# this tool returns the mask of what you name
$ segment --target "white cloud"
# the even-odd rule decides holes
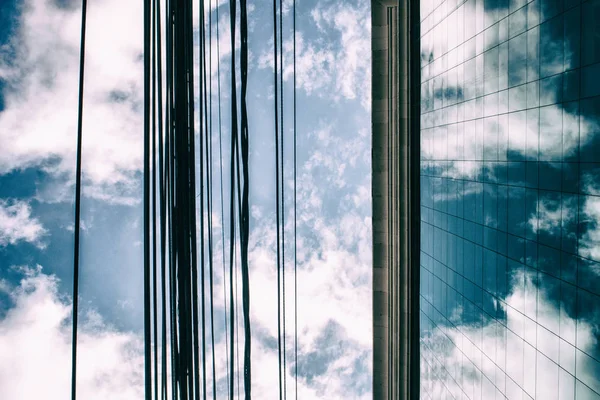
[[[537,215],[534,213],[530,215],[527,223],[532,232],[537,233],[541,231],[551,235],[555,235],[568,234],[575,235],[577,232],[566,232],[563,227],[568,226],[573,223],[577,215],[580,223],[588,222],[585,231],[581,231],[581,236],[579,240],[579,255],[589,258],[596,261],[600,261],[600,198],[597,196],[584,196],[579,209],[577,202],[568,202],[563,199],[562,203],[545,199],[540,199],[538,206]],[[600,276],[600,268],[594,268],[595,272]]]
[[[356,325],[356,321],[370,321],[370,304],[371,300],[370,283],[370,220],[356,215],[343,217],[339,224],[331,225],[319,218],[304,222],[309,230],[313,232],[314,238],[299,238],[298,249],[299,320],[301,324],[298,329],[302,334],[302,341],[310,343],[322,328],[331,319],[340,324],[347,332],[349,338],[369,349],[371,340],[371,324]],[[262,324],[268,328],[271,335],[276,336],[276,301],[277,279],[274,253],[276,241],[274,229],[264,226],[254,229],[250,255],[253,315]],[[293,259],[289,251],[291,247],[288,241],[286,255],[286,281],[289,297],[293,292],[292,267]],[[288,316],[294,315],[288,298]],[[364,299],[357,304],[356,298]],[[290,235],[287,240],[292,240]]]
[[[366,369],[370,370],[371,333],[370,248],[370,220],[351,215],[331,227],[318,217],[307,228],[317,236],[313,239],[298,238],[298,318],[299,384],[301,397],[330,399],[365,398],[370,397],[370,387],[361,396],[351,387],[344,383],[344,374],[351,374],[358,359],[367,355]],[[277,342],[277,273],[275,257],[275,232],[272,226],[262,224],[253,228],[249,254],[250,268],[251,322],[253,329],[253,365],[261,367],[254,368],[253,391],[258,391],[260,398],[272,398],[277,396],[277,350],[267,346],[269,340]],[[289,391],[293,389],[294,341],[294,287],[291,225],[287,227],[286,254],[286,344],[288,365],[287,378]],[[312,360],[310,355],[322,351],[320,336],[331,322],[339,326],[341,337],[335,336],[332,340],[344,348],[339,357],[325,355],[322,360]],[[262,340],[257,340],[256,331],[261,331]],[[221,285],[214,293],[223,293]],[[243,325],[238,325],[237,330],[243,329]],[[305,375],[316,374],[309,379]]]
[[[55,2],[44,0],[30,0],[23,6],[16,36],[12,38],[16,54],[0,54],[0,65],[7,79],[7,88],[4,92],[6,107],[0,114],[0,144],[4,151],[0,156],[0,173],[28,167],[41,167],[54,174],[70,176],[75,166],[79,56],[80,9],[59,8]],[[142,18],[131,18],[141,14],[141,3],[108,0],[89,5],[87,24],[83,137],[83,167],[86,181],[101,187],[90,190],[91,195],[107,196],[107,189],[120,185],[118,192],[131,193],[131,187],[136,185],[135,173],[140,169],[142,162],[142,120],[141,116],[142,50]],[[120,197],[113,193],[109,197]]]
[[[423,116],[424,121],[422,133],[422,151],[424,159],[433,160],[466,160],[450,162],[446,176],[458,178],[474,178],[480,171],[483,163],[472,160],[506,161],[507,151],[516,152],[531,159],[537,159],[539,150],[543,160],[562,160],[562,156],[568,157],[574,153],[592,137],[596,123],[565,111],[559,104],[545,107],[539,117],[524,110],[510,114],[484,113],[483,102],[472,100],[442,110],[434,111]],[[574,133],[570,127],[576,127],[579,131]],[[437,127],[446,124],[454,124],[449,127]],[[558,125],[560,132],[554,130]]]
[[[369,161],[368,136],[362,130],[355,140],[343,141],[338,131],[326,126],[313,134],[320,142],[313,155],[299,170],[298,202],[299,208],[298,330],[299,394],[300,398],[319,399],[370,398],[371,342],[371,227],[366,207],[355,208],[356,192],[361,204],[368,202],[364,198],[368,193],[362,182],[348,181],[348,173],[364,170]],[[70,304],[56,292],[56,279],[35,272],[25,279],[21,289],[14,291],[15,306],[0,324],[0,332],[11,338],[21,332],[29,340],[36,338],[52,349],[39,354],[21,353],[23,344],[10,348],[9,360],[21,357],[23,365],[36,362],[35,374],[46,374],[54,383],[46,389],[51,398],[65,398],[69,383],[70,331],[68,325]],[[277,396],[277,350],[273,346],[277,330],[275,243],[272,210],[254,205],[253,214],[258,222],[252,229],[250,254],[251,310],[253,333],[253,392],[257,398],[273,398]],[[141,340],[137,335],[114,331],[95,316],[89,321],[87,332],[80,335],[81,397],[95,399],[84,394],[97,389],[95,385],[103,381],[102,398],[139,398],[143,368],[140,349],[125,352]],[[292,242],[292,219],[288,214],[286,232],[287,243],[286,252],[287,370],[288,396],[294,390]],[[223,289],[219,234],[219,227],[213,232],[215,236],[215,298],[218,309],[215,319],[222,321]],[[222,331],[216,334],[217,377],[222,380],[226,376],[225,339]],[[343,217],[332,216],[327,203],[307,201],[314,196],[318,199],[338,196],[342,188],[347,194],[338,201]],[[33,327],[20,322],[35,309],[44,307],[54,311],[39,311],[48,315]],[[314,357],[322,352],[324,334],[332,323],[337,327],[328,345],[331,349],[323,360]],[[12,398],[30,398],[32,388],[22,388],[15,384],[5,388]],[[111,391],[119,392],[123,380],[130,380],[131,397],[114,397]],[[321,171],[323,176],[332,177],[331,184],[314,177],[315,171]],[[23,382],[31,379],[26,371],[19,370],[17,381]],[[102,346],[106,347],[107,360],[94,349]],[[236,329],[239,334],[243,330],[241,314]],[[219,384],[218,395],[223,397],[227,389]],[[0,370],[0,381],[5,377],[8,372]],[[239,335],[239,345],[243,350],[243,335]],[[94,363],[103,365],[99,373]],[[58,371],[44,372],[56,366]],[[346,168],[338,168],[345,162]]]
[[[3,281],[0,290],[11,297],[12,306],[0,320],[0,351],[5,362],[0,365],[0,397],[25,399],[41,397],[51,400],[68,398],[70,389],[71,347],[71,300],[58,292],[58,280],[53,276],[44,274],[39,266],[34,269],[20,268],[23,278],[16,287]],[[142,339],[139,334],[119,331],[106,324],[101,316],[92,310],[81,315],[78,339],[78,396],[87,399],[108,399],[131,400],[143,397],[143,367],[144,363]],[[321,370],[323,366],[313,363],[309,355],[321,353],[323,343],[316,339],[326,326],[323,322],[332,317],[330,313],[340,305],[341,299],[326,307],[322,307],[333,299],[326,293],[321,293],[314,303],[320,301],[322,310],[315,314],[313,301],[300,301],[299,360],[302,364],[299,372],[298,391],[301,398],[324,399],[369,398],[368,379],[361,379],[353,384],[368,384],[358,395],[347,383],[350,376],[354,376],[357,361],[363,360],[363,364],[370,365],[370,354],[367,344],[359,344],[349,338],[353,333],[345,328],[338,329],[341,336],[331,336],[329,344],[344,351],[337,357],[326,357],[327,368],[309,380],[303,376],[307,368]],[[278,390],[277,371],[277,352],[268,341],[257,340],[257,332],[263,321],[258,313],[253,312],[253,394],[258,398],[273,398]],[[291,306],[288,302],[287,369],[287,381],[288,395],[295,389]],[[224,336],[217,340],[217,377],[224,380],[227,368],[224,355]],[[260,280],[253,280],[253,311],[260,307],[263,294],[257,290]],[[307,292],[316,293],[325,287],[308,285],[301,279],[301,286],[312,286],[301,291],[301,300]],[[356,323],[356,310],[343,319],[345,325]],[[240,350],[243,350],[243,334],[238,336]],[[224,396],[226,389],[220,385],[218,394]],[[272,300],[264,308],[274,308]],[[273,326],[272,314],[268,323]],[[361,342],[371,337],[368,333]],[[273,281],[268,281],[269,287],[273,287]],[[364,292],[365,297],[370,298],[370,293]],[[310,277],[318,275],[314,270]],[[207,386],[210,393],[212,384]]]
[[[573,214],[565,212],[564,219],[563,217],[560,203],[556,204],[552,204],[552,202],[541,200],[538,204],[538,214],[532,214],[528,221],[529,228],[535,233],[541,230],[553,234],[555,229],[560,229],[562,220],[566,223],[569,221],[569,217]]]
[[[29,399],[42,398],[50,400],[62,400],[70,397],[71,361],[71,333],[70,322],[71,304],[58,294],[56,278],[43,274],[40,268],[25,270],[26,274],[18,286],[13,289],[10,295],[14,305],[0,321],[0,351],[4,361],[0,366],[0,397],[8,399]],[[133,400],[143,398],[143,354],[139,338],[130,333],[118,332],[108,326],[96,315],[90,315],[80,328],[78,344],[78,396],[89,400],[102,399]]]
[[[357,134],[345,136],[340,135],[334,131],[335,127],[333,123],[321,126],[308,134],[308,139],[318,144],[311,148],[310,156],[303,166],[304,170],[300,176],[299,191],[306,192],[311,189],[329,192],[349,186],[353,186],[358,182],[347,182],[347,170],[363,166],[367,167],[370,161],[368,157],[369,153],[369,136],[362,133],[366,132],[357,126]],[[327,181],[327,185],[322,185],[323,181]]]
[[[560,104],[556,104],[557,93],[553,91],[544,94],[534,68],[523,68],[520,74],[523,84],[491,93],[456,104],[442,106],[442,97],[448,101],[447,92],[466,93],[467,86],[473,91],[477,83],[488,85],[487,80],[498,83],[502,79],[497,70],[489,70],[484,67],[484,55],[480,54],[469,62],[483,66],[477,77],[467,77],[467,69],[455,50],[447,63],[440,53],[448,41],[448,36],[456,41],[456,30],[442,35],[440,29],[446,29],[446,24],[439,24],[437,33],[427,35],[427,40],[422,43],[422,53],[428,53],[437,58],[424,69],[430,78],[435,76],[437,83],[430,79],[423,88],[430,103],[436,103],[436,109],[431,108],[422,115],[421,127],[422,131],[421,148],[423,157],[430,160],[451,160],[445,175],[449,177],[472,179],[482,170],[482,163],[472,160],[506,161],[507,151],[519,153],[531,160],[537,160],[539,150],[542,159],[558,161],[574,155],[581,146],[586,145],[598,130],[598,122],[570,112]],[[476,20],[476,8],[465,3],[462,7],[465,21]],[[559,58],[554,69],[560,71],[569,69],[570,59]],[[510,52],[518,52],[517,59],[527,59],[526,48],[512,46]],[[539,19],[538,8],[529,8],[530,18]],[[446,80],[446,88],[438,87],[442,77]],[[456,84],[458,77],[463,78],[468,84]],[[500,67],[500,73],[508,73],[506,65]],[[487,15],[486,27],[491,23],[491,16]],[[540,103],[548,105],[536,110]],[[447,29],[456,29],[450,24]]]
[[[5,246],[9,244],[13,245],[23,241],[37,245],[39,247],[44,247],[40,240],[47,232],[38,219],[31,216],[31,207],[26,201],[9,201],[0,199],[0,247]]]
[[[314,93],[321,97],[331,98],[336,101],[343,99],[358,99],[365,109],[370,109],[371,89],[370,26],[370,8],[367,2],[358,2],[358,4],[346,4],[342,6],[337,3],[319,5],[311,11],[312,22],[309,29],[299,30],[296,35],[296,84],[309,95]],[[284,39],[284,80],[291,80],[293,76],[293,39]],[[259,68],[273,68],[273,54],[271,49],[262,53],[258,61]],[[328,41],[322,40],[324,35]],[[273,41],[271,38],[270,49]]]
[[[365,108],[370,108],[370,93],[371,85],[370,74],[371,67],[370,52],[370,13],[367,4],[360,4],[356,7],[349,7],[336,5],[323,9],[317,8],[312,15],[321,27],[321,24],[332,26],[341,33],[341,52],[336,55],[333,67],[337,72],[335,79],[337,88],[345,98],[353,99],[358,97]]]
[[[365,393],[358,395],[347,382],[357,362],[370,370],[371,314],[370,268],[371,262],[371,238],[369,217],[353,211],[335,222],[323,216],[322,193],[335,196],[341,187],[352,193],[343,202],[366,204],[369,192],[362,185],[355,191],[346,178],[349,170],[364,171],[369,160],[368,133],[348,142],[325,130],[316,134],[322,142],[300,177],[299,207],[303,207],[299,217],[309,237],[299,239],[299,357],[320,351],[320,334],[332,320],[339,326],[339,340],[350,344],[343,355],[332,359],[326,370],[311,381],[300,377],[299,394],[301,398],[324,398],[328,399],[369,398],[368,373]],[[11,90],[5,93],[6,109],[0,115],[0,146],[7,150],[0,155],[0,173],[31,166],[41,166],[55,175],[72,174],[75,154],[79,11],[59,9],[49,1],[31,0],[22,18],[24,22],[17,40],[21,49],[10,68],[7,63],[0,67],[10,78]],[[140,4],[123,4],[115,0],[106,0],[89,6],[84,127],[84,173],[88,182],[87,194],[109,201],[131,202],[130,194],[135,192],[135,178],[141,167],[141,17]],[[0,366],[0,398],[68,398],[70,362],[69,302],[57,292],[56,279],[38,272],[28,275],[13,293],[14,306],[0,322],[0,354],[7,354],[4,370]],[[143,364],[137,335],[116,331],[102,322],[96,315],[80,333],[80,397],[88,399],[105,398],[125,399],[141,397]],[[341,98],[360,98],[363,104],[369,104],[370,75],[369,49],[368,7],[364,4],[359,7],[341,8],[333,5],[319,8],[322,27],[338,35],[341,48],[327,57],[331,64],[323,65],[321,72],[334,78],[331,85],[325,80],[319,83]],[[263,326],[269,339],[275,335],[276,276],[274,272],[274,229],[266,223],[252,231],[251,273],[253,322],[255,327]],[[253,345],[253,391],[257,398],[274,398],[277,385],[277,353],[266,343],[255,339]],[[293,388],[292,353],[292,288],[290,251],[287,247],[287,307],[288,395]],[[221,58],[229,52],[227,13],[221,15]],[[219,338],[218,376],[225,377],[223,338]],[[310,58],[304,58],[305,82],[320,77],[311,72]],[[311,174],[322,169],[334,185],[319,181]],[[314,41],[308,49],[317,55],[322,44]],[[222,294],[223,287],[219,282],[214,293]],[[22,384],[34,380],[41,383],[35,386]],[[43,395],[35,391],[37,386],[45,389]],[[291,239],[291,228],[288,224],[287,239]],[[36,364],[30,371],[24,366]]]
[[[312,149],[307,159],[298,169],[298,326],[299,397],[304,398],[341,399],[352,398],[371,398],[370,380],[372,336],[371,317],[371,231],[369,190],[366,186],[370,181],[364,173],[370,162],[368,131],[357,128],[359,132],[351,139],[347,139],[347,131],[334,125],[324,125],[307,136]],[[261,365],[253,370],[253,393],[259,393],[258,398],[277,398],[277,283],[275,219],[273,205],[255,204],[252,208],[251,234],[249,251],[250,271],[251,315],[253,334],[253,365]],[[289,395],[293,387],[293,325],[294,321],[293,240],[293,215],[292,202],[286,200],[285,262],[286,296],[286,342],[288,366],[287,377]],[[219,305],[222,306],[223,281],[220,252],[221,242],[214,244],[220,251],[215,253],[216,277]],[[342,346],[342,354],[323,352],[323,337],[331,325],[335,327],[332,347]],[[224,351],[219,351],[219,360],[224,361]],[[292,187],[290,182],[286,194],[290,195]],[[352,174],[358,174],[359,179],[351,179]],[[360,369],[359,378],[352,373]],[[227,276],[226,281],[228,292],[229,280]],[[243,330],[241,323],[236,329]]]
[[[597,345],[593,327],[583,320],[576,320],[567,315],[561,305],[559,310],[541,289],[536,296],[526,292],[535,290],[530,275],[516,274],[513,280],[514,285],[504,304],[496,305],[506,311],[506,325],[510,331],[506,330],[500,323],[490,320],[480,327],[462,324],[454,328],[446,327],[434,330],[426,337],[421,339],[430,349],[426,354],[436,358],[427,358],[433,365],[422,362],[423,374],[423,384],[435,398],[442,398],[443,382],[450,392],[460,397],[462,387],[470,397],[481,389],[481,399],[498,398],[498,392],[510,398],[523,396],[521,388],[532,398],[545,399],[571,398],[576,383],[569,374],[575,374],[576,354],[582,354],[571,344],[543,328],[560,324],[562,338],[575,338],[577,329],[577,348],[584,351],[592,351]],[[576,376],[589,385],[595,383],[594,370],[578,367]],[[523,310],[537,310],[537,325],[524,314]],[[442,382],[433,373],[448,375],[448,379]],[[559,392],[559,378],[560,388],[566,392]]]
[[[26,0],[19,17],[19,24],[10,46],[0,50],[0,73],[6,84],[3,93],[5,108],[0,114],[0,146],[4,150],[0,156],[0,174],[29,167],[41,168],[62,180],[67,179],[72,185],[76,153],[79,57],[81,10],[75,7],[59,7],[56,2],[48,0]],[[105,0],[89,5],[87,20],[83,130],[83,163],[84,193],[91,197],[109,202],[132,204],[139,202],[139,196],[143,158],[143,30],[142,3]],[[227,7],[222,6],[220,18],[220,61],[230,56],[229,18]],[[70,192],[52,187],[41,199],[45,201],[66,201]],[[213,12],[212,50],[213,54],[213,90],[216,97],[216,16]],[[223,99],[228,99],[228,64],[221,63]],[[198,55],[196,51],[196,66],[193,71],[198,71]],[[206,10],[211,6],[217,6],[206,2]],[[198,23],[196,8],[194,22]],[[197,91],[199,80],[195,79]]]
[[[582,211],[586,219],[587,219],[591,222],[591,226],[583,234],[581,241],[582,249],[580,250],[583,254],[582,255],[589,257],[597,261],[600,261],[600,198],[596,196],[586,196]],[[600,276],[600,269],[596,268],[596,273]]]

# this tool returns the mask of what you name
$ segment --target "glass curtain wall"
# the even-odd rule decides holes
[[[425,399],[600,399],[600,0],[467,0],[421,0],[421,210],[420,305],[421,397]]]

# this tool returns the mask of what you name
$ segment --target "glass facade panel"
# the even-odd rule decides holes
[[[600,0],[425,0],[421,2],[421,283],[420,293],[421,353],[421,399],[600,399]]]

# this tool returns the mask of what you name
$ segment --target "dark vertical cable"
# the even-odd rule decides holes
[[[172,174],[172,96],[173,98],[172,88],[172,0],[165,0],[166,75],[165,80],[166,89],[165,108],[165,124],[164,163],[165,173],[164,177],[165,217],[165,242],[168,242],[168,265],[168,277],[168,285],[169,329],[170,333],[169,338],[170,350],[169,354],[170,372],[171,377],[170,382],[172,399],[175,399],[177,394],[177,382],[176,363],[175,356],[177,348],[176,343],[175,318],[173,272],[174,267],[173,234],[171,229],[173,216],[172,185],[173,185]]]
[[[170,270],[170,292],[172,320],[172,352],[174,380],[174,398],[199,399],[200,381],[198,370],[199,360],[198,306],[198,261],[197,256],[195,187],[196,173],[195,168],[194,101],[193,97],[194,83],[192,0],[176,0],[170,3],[168,22],[170,34],[168,40],[170,47],[167,59],[172,66],[170,80],[169,106],[171,118],[169,122],[169,148],[170,178],[169,187],[170,209],[169,234],[172,240]]]
[[[218,119],[219,141],[219,160],[220,182],[221,223],[222,257],[224,300],[225,331],[226,343],[225,349],[226,351],[226,377],[228,383],[229,381],[229,359],[228,334],[227,307],[226,284],[225,251],[225,233],[223,183],[223,167],[222,138],[221,107],[221,96],[220,73],[220,54],[219,31],[219,6],[217,3],[216,12],[216,20],[217,62],[217,82],[218,104]],[[231,399],[232,394],[230,391],[229,385],[227,385],[228,399]]]
[[[287,398],[286,371],[286,308],[285,301],[286,297],[285,292],[285,206],[285,184],[284,133],[284,88],[283,39],[283,0],[279,0],[279,21],[280,19],[279,30],[280,39],[279,42],[280,50],[279,54],[280,58],[280,91],[281,89],[280,106],[281,119],[280,121],[281,143],[280,147],[281,159],[281,231],[282,255],[281,259],[282,281],[282,329],[283,333],[282,337],[283,367],[283,396],[284,400]]]
[[[207,397],[205,287],[205,265],[208,253],[213,399],[216,399],[216,367],[214,343],[214,271],[212,215],[213,200],[212,97],[212,0],[210,4],[208,39],[206,33],[205,0],[200,0],[199,85],[199,159],[196,152],[194,117],[194,60],[192,0],[166,0],[165,26],[166,94],[163,105],[160,0],[145,0],[144,27],[145,48],[144,193],[144,302],[146,399],[157,399],[168,400],[167,377],[171,374],[171,398],[176,399],[196,400]],[[234,271],[237,253],[236,225],[239,225],[245,343],[244,354],[244,388],[246,399],[250,399],[250,338],[248,265],[249,213],[248,125],[246,103],[247,81],[247,23],[246,0],[241,5],[241,32],[242,116],[240,139],[238,132],[235,67],[236,0],[230,2],[232,63],[231,80],[232,104],[230,230],[230,316],[231,336],[227,338],[230,346],[226,348],[227,360],[228,397],[233,397],[234,381],[234,353],[239,357],[239,348],[234,352],[234,339],[239,347],[235,328],[237,322],[238,270]],[[220,66],[218,62],[219,116],[219,154],[222,159],[220,83]],[[220,170],[221,220],[224,221],[222,163]],[[196,220],[198,208],[200,212],[200,238],[197,244]],[[223,267],[225,271],[224,229],[221,229]],[[207,215],[208,239],[205,248],[205,211]],[[163,344],[159,371],[159,335]],[[196,160],[201,165],[196,183]],[[218,5],[217,7],[217,42],[219,38]],[[226,286],[224,284],[225,305],[227,309]],[[238,398],[240,388],[238,359]],[[220,58],[219,42],[216,50]],[[227,337],[227,310],[225,312]],[[208,70],[206,55],[209,51]],[[202,348],[202,361],[200,357],[200,344]],[[156,350],[152,359],[152,346]],[[195,197],[196,186],[200,193]],[[198,332],[201,324],[202,336]],[[198,274],[201,280],[199,289]]]
[[[185,158],[183,154],[181,141],[184,135],[187,121],[182,121],[183,111],[180,105],[185,101],[181,98],[182,90],[185,85],[185,78],[181,64],[182,60],[183,39],[181,31],[181,0],[174,0],[173,15],[173,30],[174,42],[181,45],[172,47],[174,60],[173,73],[173,120],[174,128],[171,133],[173,153],[172,183],[173,211],[172,226],[174,262],[172,274],[173,286],[175,291],[173,295],[175,309],[174,313],[175,325],[178,330],[176,339],[180,347],[176,352],[176,377],[181,396],[186,400],[188,396],[187,371],[187,355],[192,353],[188,346],[187,330],[185,325],[188,314],[186,309],[187,295],[184,279],[186,278],[184,268],[187,263],[183,259],[185,253],[182,248],[185,243],[182,237],[185,233],[183,196],[179,187],[183,179]],[[180,226],[181,230],[173,229],[173,226]]]
[[[235,190],[234,186],[235,180],[235,151],[237,135],[237,108],[235,62],[235,28],[236,6],[236,0],[230,0],[230,13],[231,57],[231,148],[230,179],[230,324],[231,328],[230,345],[230,353],[234,355],[234,316],[235,318],[234,307],[233,278],[234,270],[234,254],[235,232],[235,216],[234,212],[235,196]],[[230,362],[230,369],[232,373],[230,377],[230,392],[234,394],[234,380],[233,376],[234,366],[234,359],[232,355]]]
[[[205,261],[204,204],[204,148],[203,129],[206,130],[207,125],[205,108],[206,106],[206,81],[205,44],[204,17],[205,13],[204,0],[199,0],[199,77],[200,85],[199,101],[200,121],[199,132],[200,146],[199,150],[200,166],[200,205],[200,218],[201,222],[200,226],[201,236],[201,308],[202,340],[202,387],[203,399],[206,400],[206,317],[205,313],[206,307],[205,300]]]
[[[249,272],[248,257],[249,231],[249,141],[247,106],[246,102],[247,92],[248,58],[248,46],[247,42],[248,38],[247,15],[246,0],[240,0],[241,20],[240,18],[241,48],[241,137],[242,159],[243,180],[241,216],[240,225],[241,247],[242,296],[245,340],[244,341],[244,377],[245,399],[251,400],[251,343],[250,310]]]
[[[71,400],[76,400],[77,357],[77,341],[78,319],[79,274],[80,223],[81,215],[81,185],[82,163],[82,132],[83,110],[84,80],[85,52],[86,17],[87,13],[87,0],[82,0],[80,52],[78,108],[77,152],[76,157],[75,214],[74,241],[74,270],[73,285],[72,348]]]
[[[236,162],[235,167],[235,181],[234,185],[237,193],[236,209],[238,218],[237,222],[241,240],[242,203],[241,181],[240,168],[240,163],[242,162],[239,147],[239,139],[237,136],[234,148],[234,153]],[[239,349],[239,329],[236,332],[236,360],[237,394],[240,399],[240,393],[239,393],[241,385],[240,380],[240,371],[241,371],[239,359],[240,350]],[[238,299],[239,293],[239,269],[236,267],[235,274],[235,305],[238,310],[235,317],[235,324],[239,327],[239,303]],[[234,243],[234,249],[235,255],[237,258],[237,243]],[[240,249],[240,261],[241,259],[241,247]],[[234,259],[234,265],[235,263],[235,257]]]
[[[410,399],[415,400],[419,398],[420,378],[420,348],[418,344],[420,339],[420,308],[419,299],[420,277],[420,228],[421,224],[419,216],[421,200],[420,179],[420,116],[421,92],[418,88],[421,81],[420,72],[420,38],[421,34],[420,13],[420,4],[418,0],[410,0],[408,10],[409,30],[409,65],[408,69],[409,75],[409,100],[411,105],[409,116],[409,180],[409,199],[410,231],[410,267],[409,271],[410,293],[409,299],[410,321],[410,343],[415,345],[410,348],[409,361],[411,367],[409,371],[410,393]]]
[[[145,351],[145,396],[146,400],[151,400],[152,381],[151,362],[151,346],[150,283],[150,239],[149,235],[150,211],[150,189],[149,191],[150,179],[149,173],[150,165],[150,114],[150,57],[151,51],[150,47],[151,25],[151,4],[150,0],[144,0],[144,176],[143,180],[144,190],[144,293],[144,329]]]
[[[234,185],[236,190],[237,196],[236,208],[237,212],[237,228],[241,233],[241,224],[242,216],[241,212],[242,208],[241,178],[240,169],[241,157],[239,149],[239,138],[236,139],[234,151],[236,163],[235,174],[235,181]],[[239,334],[240,329],[237,329],[235,338],[236,348],[236,364],[237,394],[238,398],[240,398],[240,389],[242,386],[240,380],[240,370],[241,372],[239,356],[240,354],[239,344],[240,344]],[[239,312],[240,304],[238,299],[239,295],[239,268],[235,268],[235,306],[237,310],[235,317],[235,323],[236,327],[240,327],[239,318]],[[237,242],[234,242],[234,249],[235,255],[234,262],[235,265],[238,255]],[[241,259],[241,248],[240,250],[240,261]]]
[[[241,399],[239,389],[241,385],[240,383],[239,374],[240,369],[239,360],[239,329],[237,329],[231,334],[235,334],[235,352],[231,354],[233,360],[235,360],[235,364],[236,368],[232,372],[232,380],[234,374],[237,383],[236,392],[237,392],[237,398]],[[233,301],[234,307],[238,308],[238,272],[236,268],[234,277],[233,286],[234,295],[235,297]],[[237,259],[237,242],[234,241],[233,246],[233,264],[236,265]],[[235,312],[235,326],[238,327],[239,325],[239,312]],[[236,395],[234,392],[231,397],[233,397]]]
[[[392,199],[393,189],[391,184],[392,180],[392,173],[394,166],[392,163],[392,116],[393,112],[391,102],[393,95],[388,95],[387,101],[388,103],[388,110],[387,114],[388,121],[386,138],[387,142],[387,162],[388,168],[386,172],[387,192],[388,199]],[[387,370],[390,377],[387,379],[388,383],[388,392],[393,399],[394,396],[392,382],[395,382],[393,374],[395,364],[393,364],[395,346],[391,350],[387,360]],[[393,300],[388,302],[387,312],[392,322],[388,324],[388,337],[392,337],[391,332],[394,328],[395,319],[393,311],[396,297]],[[392,27],[392,9],[386,8],[387,28],[387,34],[389,46],[393,46],[391,39],[393,38]],[[388,200],[387,212],[389,216],[387,219],[387,228],[388,232],[393,232],[393,223],[392,218],[393,208],[391,202]],[[388,267],[388,280],[390,287],[394,287],[395,277],[394,270]],[[391,248],[387,256],[387,265],[393,265],[392,261],[393,253],[393,245],[388,240],[388,246]],[[393,74],[387,74],[387,87],[392,87]],[[392,57],[387,57],[387,67],[388,71],[392,71]]]
[[[278,102],[278,46],[277,33],[277,0],[273,0],[274,45],[274,97],[275,129],[275,150],[276,160],[275,164],[276,180],[276,218],[277,262],[277,300],[278,322],[278,359],[279,373],[278,377],[279,387],[279,396],[280,400],[283,398],[282,377],[282,360],[281,337],[281,271],[280,216],[280,203],[279,152],[279,124],[278,117],[279,113]]]
[[[236,162],[235,167],[235,179],[234,184],[237,194],[237,202],[235,203],[238,218],[237,223],[238,228],[241,233],[241,226],[242,216],[241,212],[242,208],[241,178],[240,171],[240,165],[241,161],[239,147],[239,138],[236,137],[236,140],[234,148],[234,153]],[[240,389],[241,385],[240,380],[240,370],[241,372],[239,357],[240,352],[239,347],[239,329],[237,329],[235,338],[236,348],[236,363],[237,393],[238,398],[240,398]],[[235,316],[235,325],[239,328],[239,303],[238,299],[239,293],[239,269],[235,268],[235,306],[238,311]],[[237,242],[234,242],[234,264],[236,263],[237,251]],[[241,258],[241,248],[240,250],[240,260]]]
[[[170,337],[171,391],[173,399],[178,398],[179,369],[179,341],[177,328],[177,308],[176,303],[177,299],[176,272],[176,233],[173,228],[175,224],[175,195],[174,135],[174,53],[173,48],[174,36],[173,27],[174,9],[173,0],[166,0],[166,59],[166,86],[167,90],[166,105],[166,144],[165,148],[166,164],[165,182],[167,217],[168,254],[169,264],[168,278],[169,306],[169,317]]]
[[[174,238],[173,242],[175,259],[174,284],[176,291],[174,295],[176,311],[176,322],[178,333],[179,350],[176,354],[177,362],[177,376],[180,395],[183,399],[193,398],[193,384],[190,380],[196,375],[189,368],[198,355],[190,337],[191,329],[189,325],[190,317],[197,319],[197,315],[189,304],[192,300],[190,290],[188,286],[191,280],[194,289],[195,285],[196,271],[192,269],[190,278],[189,264],[188,241],[186,237],[188,224],[186,189],[189,184],[186,179],[189,172],[186,155],[188,122],[186,117],[187,107],[186,103],[187,75],[185,71],[185,38],[183,0],[174,0],[175,6],[173,10],[173,23],[174,45],[173,49],[174,63],[174,100],[173,110],[174,114],[173,149],[173,203],[174,210],[172,231]]]
[[[166,243],[165,236],[166,220],[165,216],[166,210],[165,204],[166,200],[164,191],[165,187],[163,148],[163,131],[162,94],[162,52],[161,39],[162,35],[160,5],[160,0],[156,0],[155,19],[157,37],[155,38],[156,42],[156,56],[158,83],[157,87],[158,95],[158,148],[159,158],[158,162],[159,188],[160,248],[161,280],[161,400],[167,400],[167,344],[166,339],[167,335],[166,318]]]
[[[209,125],[207,139],[207,191],[208,189],[207,201],[209,256],[209,275],[210,317],[211,339],[212,382],[212,388],[213,400],[216,400],[216,370],[215,353],[214,308],[213,299],[214,295],[213,290],[213,244],[212,221],[212,208],[213,202],[212,193],[212,136],[213,132],[212,115],[212,0],[209,0],[209,10],[208,35],[209,51],[208,86],[209,92],[208,99],[209,110],[208,119]]]
[[[297,256],[297,128],[296,95],[296,0],[293,0],[293,153],[293,157],[294,203],[294,319],[294,359],[295,391],[295,399],[298,400],[297,379],[297,361],[298,350],[297,345],[298,341],[297,336]]]
[[[191,247],[192,285],[192,299],[191,303],[192,311],[192,337],[194,356],[193,363],[189,364],[193,371],[190,375],[194,385],[190,385],[190,390],[194,389],[194,398],[199,400],[200,383],[198,367],[199,336],[197,320],[198,316],[198,291],[194,283],[197,283],[197,217],[196,196],[195,192],[196,188],[195,180],[196,170],[194,119],[194,75],[193,34],[193,6],[191,0],[186,2],[186,17],[185,21],[186,45],[186,58],[187,86],[186,98],[188,110],[187,118],[188,136],[188,143],[187,152],[189,173],[190,177],[184,183],[188,193],[187,199],[190,218],[188,226],[190,238],[189,243]],[[203,358],[205,341],[204,318],[204,256],[201,263],[202,279],[202,328]],[[206,375],[203,374],[203,395],[206,400]],[[203,208],[200,206],[201,220],[203,216]],[[203,114],[200,108],[200,121],[202,121]],[[201,228],[201,237],[203,240],[204,232]],[[200,179],[204,179],[201,168]],[[201,191],[203,186],[202,181],[200,185]],[[204,246],[200,248],[203,252]],[[200,143],[203,143],[200,136]]]
[[[156,121],[156,102],[157,98],[156,94],[157,90],[156,79],[156,56],[157,48],[156,40],[157,36],[156,17],[157,4],[156,0],[152,0],[152,33],[151,37],[152,41],[152,115],[152,140],[151,149],[152,165],[151,169],[152,207],[151,219],[152,223],[152,291],[153,313],[152,318],[154,358],[154,399],[158,400],[158,322],[157,299],[157,253],[156,204],[157,194],[156,181],[157,177],[156,172],[156,136],[157,132]]]
[[[236,347],[236,364],[237,394],[237,398],[240,399],[240,389],[241,385],[240,381],[240,377],[239,370],[240,372],[239,352],[239,329],[235,331],[236,335],[235,339]],[[239,292],[238,274],[238,270],[236,267],[235,272],[235,304],[236,308],[239,308],[238,296]],[[234,243],[234,265],[237,258],[237,243]],[[235,317],[235,322],[236,326],[239,326],[239,312],[236,312]]]

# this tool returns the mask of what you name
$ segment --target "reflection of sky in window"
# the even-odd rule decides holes
[[[514,0],[470,0],[465,2],[430,0],[421,2],[421,200],[422,204],[421,303],[421,352],[422,398],[438,399],[450,393],[454,398],[565,399],[600,399],[600,184],[600,85],[597,78],[600,71],[600,1]]]

